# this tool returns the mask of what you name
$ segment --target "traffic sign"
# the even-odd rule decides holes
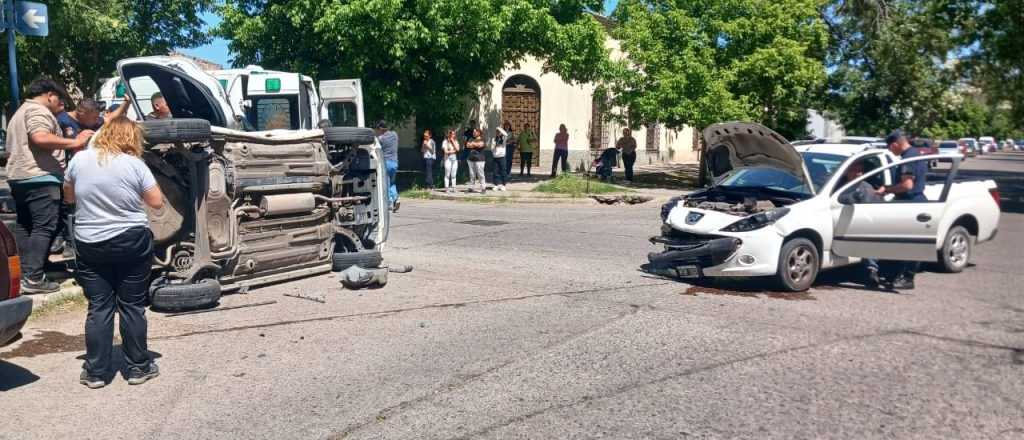
[[[48,35],[48,21],[47,7],[45,4],[25,1],[16,1],[14,14],[15,28],[18,33],[28,36],[44,37]]]

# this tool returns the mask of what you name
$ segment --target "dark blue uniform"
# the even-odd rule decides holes
[[[66,112],[62,112],[56,116],[63,135],[66,138],[75,138],[82,130],[98,130],[104,123],[102,116],[98,120],[96,127],[89,127],[83,126]]]
[[[896,194],[895,200],[907,202],[927,202],[924,191],[927,181],[928,161],[920,160],[893,169],[893,182],[898,185],[906,175],[912,176],[914,183],[912,189],[904,193]],[[901,154],[901,159],[905,160],[924,155],[918,148],[909,148]]]

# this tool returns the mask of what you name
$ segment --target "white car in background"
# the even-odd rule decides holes
[[[935,262],[948,272],[959,272],[967,266],[976,243],[990,240],[996,235],[999,218],[999,195],[994,181],[957,181],[959,159],[933,155],[901,160],[888,151],[863,145],[812,144],[796,148],[774,131],[755,123],[732,122],[712,125],[704,131],[707,172],[715,179],[711,187],[673,200],[662,208],[662,234],[650,240],[665,247],[664,252],[650,253],[648,270],[659,275],[681,278],[774,276],[784,290],[801,291],[811,287],[820,270],[857,263],[861,258]],[[928,183],[925,192],[928,202],[901,202],[853,203],[846,196],[865,181],[875,187],[892,183],[892,174],[904,165],[936,159],[951,163],[938,181]],[[864,165],[864,174],[848,183],[843,172],[856,161]]]
[[[997,146],[995,138],[990,136],[985,136],[977,138],[980,146],[979,152],[980,151],[983,153],[995,152],[997,150]]]
[[[957,141],[949,140],[938,141],[937,146],[938,154],[945,156],[960,158],[966,160],[967,154],[966,149],[966,145],[962,145]]]

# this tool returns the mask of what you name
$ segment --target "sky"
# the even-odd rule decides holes
[[[206,45],[190,49],[181,49],[180,51],[188,55],[208,60],[226,67],[230,67],[231,63],[231,56],[226,40],[218,38]],[[218,25],[221,21],[220,17],[213,13],[203,14],[203,18],[209,28]],[[608,15],[613,9],[619,0],[604,0],[605,12]]]

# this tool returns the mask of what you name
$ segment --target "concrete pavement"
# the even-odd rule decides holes
[[[958,275],[926,273],[918,277],[918,290],[897,294],[859,289],[849,271],[831,272],[806,295],[783,295],[759,291],[757,282],[723,290],[652,278],[636,270],[653,248],[646,241],[659,227],[657,203],[631,206],[473,204],[407,200],[397,216],[386,255],[388,263],[416,265],[412,274],[393,274],[387,288],[356,292],[342,290],[333,276],[315,277],[224,297],[225,306],[276,300],[274,305],[178,317],[150,314],[151,350],[159,354],[162,376],[140,387],[129,387],[119,375],[107,388],[91,391],[76,383],[81,362],[83,311],[31,322],[22,341],[0,350],[0,406],[8,409],[0,438],[290,439],[649,438],[1024,438],[1024,303],[1020,257],[1024,236],[1024,155],[999,154],[970,160],[966,166],[972,174],[997,176],[1003,184],[1004,209],[999,240],[978,247],[973,267]],[[326,304],[283,296],[295,292],[326,295]]]

